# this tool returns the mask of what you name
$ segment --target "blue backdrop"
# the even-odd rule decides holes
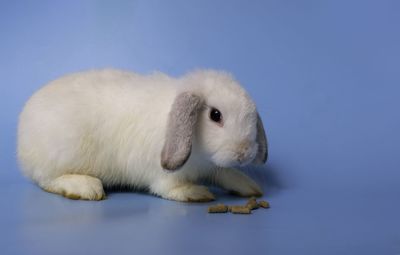
[[[0,72],[1,82],[0,193],[0,240],[1,254],[146,254],[245,254],[400,254],[400,154],[400,99],[400,2],[395,0],[357,1],[277,0],[259,1],[85,1],[0,1]],[[45,83],[66,73],[102,67],[116,67],[146,73],[157,70],[178,76],[190,70],[201,67],[222,69],[232,72],[254,98],[265,124],[270,144],[270,160],[265,168],[249,171],[266,190],[265,198],[271,202],[272,208],[264,211],[258,210],[249,216],[223,215],[206,215],[207,204],[188,204],[169,201],[138,193],[111,193],[106,201],[98,202],[72,201],[42,191],[20,175],[15,155],[16,131],[18,115],[29,96]],[[219,202],[241,203],[245,200],[219,192]]]

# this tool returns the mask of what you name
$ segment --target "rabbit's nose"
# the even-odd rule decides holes
[[[241,164],[248,160],[248,153],[251,145],[249,141],[244,141],[238,144],[238,146],[237,161]]]
[[[237,161],[241,164],[245,161],[245,154],[242,152],[240,152],[237,157]]]
[[[251,145],[249,141],[245,140],[238,144],[237,151],[238,149],[239,154],[244,156],[249,149],[250,149],[250,145]]]

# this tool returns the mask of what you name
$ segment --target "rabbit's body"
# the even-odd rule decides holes
[[[213,199],[212,195],[205,187],[192,184],[200,178],[213,176],[217,169],[195,143],[191,147],[192,155],[176,168],[182,169],[173,172],[164,170],[160,160],[168,129],[169,114],[178,94],[185,87],[180,80],[161,74],[142,76],[128,72],[113,70],[85,72],[69,75],[52,82],[40,90],[31,97],[20,116],[18,135],[18,156],[25,174],[39,184],[42,188],[51,192],[59,193],[71,198],[100,199],[104,196],[103,186],[128,186],[148,189],[153,193],[169,199],[185,201],[193,200],[198,201]],[[253,195],[260,192],[260,188],[247,177],[232,169],[231,172],[249,182],[243,195]],[[220,169],[220,175],[227,171]]]

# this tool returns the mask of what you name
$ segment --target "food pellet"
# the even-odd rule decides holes
[[[246,206],[230,206],[229,209],[229,211],[235,214],[250,214],[251,212],[251,210]]]
[[[247,203],[246,202],[246,207],[247,207],[251,210],[258,209],[259,207],[259,206],[256,200],[249,199]]]
[[[224,213],[228,212],[228,206],[227,206],[223,204],[216,204],[218,205],[210,206],[208,209],[208,213]]]
[[[265,208],[269,208],[270,206],[268,202],[266,201],[259,201],[258,204],[259,206]]]

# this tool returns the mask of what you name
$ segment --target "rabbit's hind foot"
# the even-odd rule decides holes
[[[106,198],[102,183],[100,179],[90,176],[86,175],[72,174],[67,174],[59,177],[51,181],[47,184],[42,186],[43,189],[49,192],[59,194],[67,198],[77,200],[79,199],[84,200],[102,200]]]

